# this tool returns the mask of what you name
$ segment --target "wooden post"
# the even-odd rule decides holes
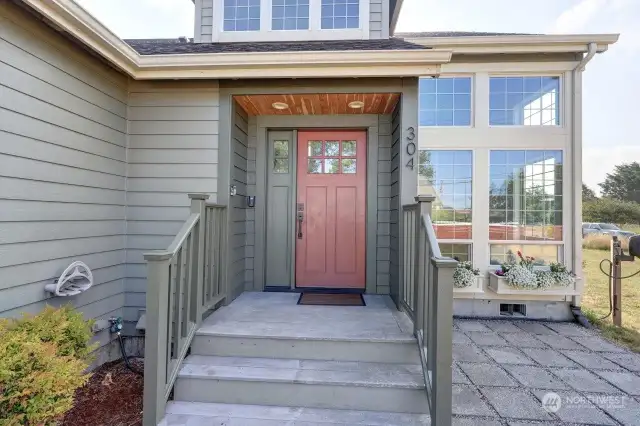
[[[428,299],[427,289],[428,281],[428,264],[429,254],[427,236],[422,224],[422,216],[431,214],[432,207],[431,206],[436,197],[432,196],[416,196],[415,200],[419,207],[415,213],[416,217],[415,236],[416,242],[415,249],[415,279],[417,284],[417,290],[414,294],[416,302],[416,308],[414,326],[414,334],[419,329],[423,329],[423,337],[425,344],[428,338],[424,325],[427,323],[428,309],[426,303]]]
[[[621,244],[617,237],[614,236],[611,242],[611,261],[612,263],[610,280],[613,293],[612,295],[613,303],[613,324],[620,327],[622,326],[622,319],[621,302],[622,296],[621,281],[622,271],[621,262],[622,262],[621,258],[623,254]]]
[[[191,289],[191,307],[190,318],[198,325],[202,319],[203,311],[204,307],[203,302],[204,293],[205,253],[205,239],[207,226],[206,219],[206,201],[210,196],[207,194],[187,194],[191,200],[191,214],[199,214],[200,217],[198,225],[191,237],[196,239],[193,245],[196,252],[191,255],[195,260],[191,273],[192,284],[196,287]]]
[[[143,396],[144,415],[143,420],[143,426],[156,426],[162,419],[165,412],[167,380],[167,356],[168,334],[167,321],[169,298],[170,262],[172,257],[170,253],[157,252],[143,255],[148,264],[147,271],[146,312],[147,329],[145,335],[144,391]]]

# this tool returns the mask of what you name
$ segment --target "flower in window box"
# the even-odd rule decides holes
[[[475,282],[480,273],[479,269],[473,267],[472,262],[459,262],[454,271],[453,275],[454,287],[457,288],[464,288],[472,286]]]

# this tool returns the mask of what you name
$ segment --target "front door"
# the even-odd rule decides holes
[[[365,252],[366,194],[366,131],[341,131],[299,131],[298,136],[296,227],[296,287],[365,289]]]

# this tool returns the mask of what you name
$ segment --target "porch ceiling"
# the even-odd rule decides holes
[[[324,93],[317,94],[289,94],[267,95],[238,95],[234,97],[238,104],[250,115],[316,115],[359,114],[391,114],[400,99],[400,94],[396,93],[342,93],[338,94]],[[348,105],[354,101],[358,101],[364,104],[361,108],[353,108]],[[278,109],[273,106],[274,103],[282,103],[283,109]]]

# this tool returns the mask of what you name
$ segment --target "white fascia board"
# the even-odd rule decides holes
[[[603,52],[607,50],[608,46],[617,42],[620,34],[580,34],[578,35],[520,35],[498,36],[474,36],[452,37],[406,37],[406,41],[438,49],[445,49],[452,50],[454,55],[459,54],[538,53],[556,53],[571,52],[582,53],[587,52],[589,43],[596,43],[598,52]]]
[[[73,0],[21,0],[40,13],[60,29],[67,32],[135,79],[200,78],[229,78],[292,77],[369,76],[410,76],[433,75],[439,73],[439,65],[450,61],[452,53],[446,50],[418,49],[409,50],[361,51],[283,52],[263,52],[157,55],[140,55]]]

